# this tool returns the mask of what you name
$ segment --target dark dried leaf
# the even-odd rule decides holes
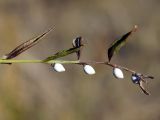
[[[52,30],[54,29],[52,28],[48,30],[47,31],[40,35],[35,38],[29,40],[21,44],[14,49],[9,53],[3,56],[3,59],[11,59],[16,57],[23,52],[27,50],[37,44],[41,39],[43,37]]]
[[[154,77],[152,76],[143,76],[144,79],[154,79]]]
[[[139,84],[139,86],[143,92],[144,93],[147,95],[150,95],[150,93],[145,89],[143,85],[143,81],[140,81]]]
[[[82,37],[76,37],[78,38],[74,39],[72,43],[73,47],[78,47],[82,46]],[[81,53],[81,48],[80,50],[76,52],[78,60],[80,59]]]
[[[152,76],[148,76],[148,78],[153,79],[155,78]]]
[[[135,25],[133,29],[129,32],[125,34],[118,40],[114,41],[111,45],[111,46],[108,50],[108,60],[110,61],[115,52],[118,52],[122,46],[124,46],[128,37],[134,32],[137,30],[137,26]]]
[[[75,52],[79,51],[81,46],[77,47],[75,47],[65,50],[60,51],[55,54],[54,55],[49,57],[42,61],[44,61],[45,62],[59,58],[66,56]]]

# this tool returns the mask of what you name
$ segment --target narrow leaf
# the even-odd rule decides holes
[[[81,36],[76,38],[75,38],[72,43],[73,47],[78,47],[82,46],[82,37]],[[81,50],[79,50],[76,52],[78,60],[80,59],[81,54]]]
[[[134,32],[137,30],[137,26],[135,25],[133,29],[129,32],[125,34],[118,40],[114,41],[111,45],[111,46],[108,50],[108,60],[110,61],[115,52],[118,52],[122,46],[124,46],[128,37]]]
[[[43,60],[45,62],[59,58],[66,56],[75,52],[79,51],[81,46],[79,47],[75,47],[65,50],[60,51],[55,54],[54,55],[47,58]]]
[[[38,36],[23,43],[18,46],[9,53],[3,56],[2,59],[11,59],[16,57],[23,52],[27,50],[37,44],[41,39],[43,37],[52,30],[54,29],[52,28],[48,30],[42,34]]]
[[[145,89],[143,85],[143,81],[140,81],[139,84],[140,89],[142,90],[144,94],[149,95],[151,94]]]
[[[144,79],[154,79],[154,77],[152,76],[143,76]]]

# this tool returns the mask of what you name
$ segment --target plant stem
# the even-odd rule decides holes
[[[78,61],[80,60],[73,61],[59,60],[51,60],[47,61],[43,60],[17,60],[7,59],[9,60],[4,59],[0,59],[0,64],[4,64],[17,63],[41,63],[52,64],[56,63],[67,64],[78,64],[82,65],[87,64],[102,64],[107,65],[111,67],[117,67],[128,72],[132,73],[136,73],[136,71],[130,69],[119,65],[110,63],[111,62],[105,62],[107,61],[103,62],[91,61]],[[142,74],[142,79],[145,78],[149,78],[153,79],[153,77],[151,76],[146,75]]]
[[[0,64],[14,63],[46,63],[50,64],[55,63],[70,64],[75,64],[80,62],[78,61],[69,61],[55,60],[46,61],[42,60],[6,60],[0,59]]]

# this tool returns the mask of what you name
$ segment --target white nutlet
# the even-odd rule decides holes
[[[89,75],[92,75],[96,73],[93,67],[89,65],[84,65],[83,68],[85,73]]]
[[[64,72],[65,70],[64,66],[63,65],[59,63],[54,63],[56,64],[52,64],[53,67],[56,72]]]
[[[113,75],[118,79],[123,79],[124,77],[123,73],[121,69],[115,67],[114,69],[113,67]]]

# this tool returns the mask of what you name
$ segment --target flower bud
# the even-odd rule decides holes
[[[113,67],[113,75],[118,79],[123,79],[124,77],[123,73],[121,69],[115,67],[114,69]]]
[[[139,76],[136,74],[132,74],[131,79],[134,84],[139,84],[140,80],[141,80],[140,76]]]
[[[89,65],[84,65],[83,68],[85,73],[91,75],[95,74],[95,71],[93,67]]]
[[[80,47],[82,44],[82,37],[78,36],[80,37],[77,37],[75,40],[74,38],[72,44],[73,46],[74,47]]]
[[[76,37],[78,38],[74,39],[72,43],[73,47],[79,48],[78,47],[82,46],[82,37]],[[76,52],[78,60],[80,59],[81,54],[81,50],[79,50]]]
[[[52,65],[54,70],[57,72],[64,72],[65,70],[64,66],[63,65],[59,63],[54,63],[56,64],[50,64]]]

